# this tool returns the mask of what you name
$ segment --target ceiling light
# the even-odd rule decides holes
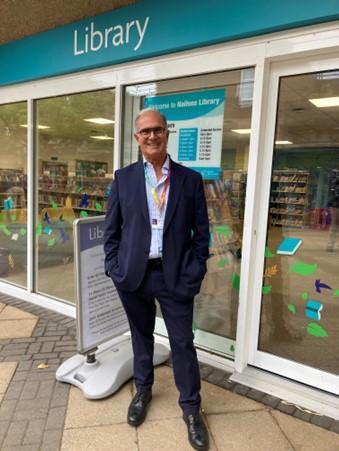
[[[286,140],[279,140],[275,141],[275,144],[280,145],[286,145],[293,144],[293,142]]]
[[[251,129],[231,129],[231,131],[236,133],[239,134],[249,134],[251,133]]]
[[[52,127],[43,125],[38,125],[38,127],[36,128],[41,129],[49,129]],[[26,124],[21,124],[20,127],[28,128],[28,125]]]
[[[339,106],[339,97],[326,97],[328,98],[323,98],[309,99],[309,101],[317,107],[319,108],[328,107],[332,107]]]
[[[114,138],[106,135],[93,135],[91,136],[90,137],[90,138],[100,140],[114,140]]]
[[[101,125],[114,124],[115,122],[116,121],[104,118],[99,117],[97,118],[90,118],[84,119],[82,120],[88,122]]]

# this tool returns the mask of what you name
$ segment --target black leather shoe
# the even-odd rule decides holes
[[[207,429],[205,424],[200,414],[199,413],[195,415],[191,414],[192,415],[184,415],[183,418],[187,426],[188,432],[188,438],[191,445],[194,449],[199,450],[209,450],[209,438]]]
[[[127,420],[128,424],[134,426],[138,426],[143,423],[145,419],[147,411],[147,407],[150,402],[152,398],[152,391],[147,391],[145,392],[137,392],[130,404],[128,410]]]

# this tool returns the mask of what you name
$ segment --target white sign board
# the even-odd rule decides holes
[[[76,294],[78,351],[82,354],[94,348],[100,344],[129,330],[128,321],[117,292],[110,278],[105,275],[104,268],[103,231],[104,216],[77,219],[74,223],[75,252],[76,272]]]

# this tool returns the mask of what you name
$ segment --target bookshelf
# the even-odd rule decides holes
[[[309,193],[310,173],[306,171],[292,170],[277,170],[273,171],[271,186],[270,205],[269,209],[270,217],[270,225],[278,227],[284,226],[286,227],[303,228],[307,223],[309,212]]]
[[[26,190],[27,180],[26,176],[23,172],[23,170],[17,169],[0,169],[0,201],[1,209],[5,209],[6,202],[9,198],[11,207],[16,209],[21,208],[26,208]]]

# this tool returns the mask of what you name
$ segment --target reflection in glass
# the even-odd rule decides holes
[[[76,218],[104,214],[113,172],[114,90],[106,90],[45,99],[37,101],[38,133],[38,210],[36,220],[36,234],[38,247],[37,264],[38,262],[37,290],[42,293],[74,303],[73,222]]]
[[[27,287],[27,278],[26,274],[27,262],[27,207],[26,203],[27,195],[27,109],[26,102],[0,106],[0,153],[1,157],[0,174],[0,279],[23,287]]]
[[[280,78],[279,97],[271,187],[264,276],[259,349],[292,360],[339,375],[339,278],[338,274],[339,262],[338,210],[339,206],[339,130],[337,125],[339,121],[339,104],[330,106],[327,99],[339,96],[339,80],[336,71],[286,77]],[[313,102],[320,98],[322,102]]]
[[[203,91],[216,90],[224,96],[224,109],[221,113],[221,136],[219,148],[205,149],[206,157],[212,155],[213,164],[217,160],[216,155],[220,154],[218,163],[210,166],[218,166],[213,176],[204,175],[204,183],[209,213],[211,238],[210,245],[211,256],[208,262],[208,272],[204,280],[200,294],[196,297],[194,319],[198,329],[222,336],[235,339],[238,303],[242,238],[248,158],[253,88],[254,71],[252,68],[221,73],[197,76],[142,85],[127,87],[125,101],[124,166],[141,158],[133,138],[133,130],[134,120],[140,110],[151,103],[152,96],[171,96],[172,100],[178,100],[184,94],[194,102]],[[179,138],[196,142],[196,127],[200,127],[198,122],[187,128],[179,130]],[[195,152],[186,146],[181,159],[179,150],[177,161],[189,166]],[[169,124],[170,135],[169,150],[173,137],[173,126]],[[189,108],[196,108],[188,105],[185,111],[189,114]],[[235,348],[224,350],[232,354]],[[209,141],[208,132],[203,140]]]

